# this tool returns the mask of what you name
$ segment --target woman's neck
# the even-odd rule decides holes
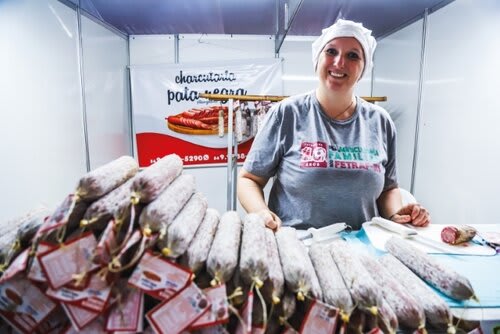
[[[320,87],[316,91],[316,96],[324,112],[331,118],[337,120],[344,120],[350,118],[355,111],[356,103],[354,96],[352,91],[339,93],[335,92],[329,92],[325,93]]]

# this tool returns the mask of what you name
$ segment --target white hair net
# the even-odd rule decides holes
[[[373,54],[377,45],[375,38],[371,35],[372,30],[366,29],[361,23],[357,23],[349,20],[340,19],[331,26],[322,30],[322,35],[312,43],[312,58],[315,70],[316,70],[319,56],[325,45],[332,40],[339,37],[353,37],[357,39],[363,49],[365,61],[365,65],[360,78],[364,76],[365,74],[370,72],[373,65]]]

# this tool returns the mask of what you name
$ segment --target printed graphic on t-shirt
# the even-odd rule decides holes
[[[322,142],[311,143],[309,142],[302,142],[301,146],[301,150],[300,167],[303,168],[325,168],[328,166],[327,157],[327,144]]]
[[[300,168],[327,168],[327,167],[339,169],[371,170],[380,173],[382,172],[380,161],[380,155],[378,150],[374,148],[369,148],[358,146],[351,146],[329,145],[323,142],[301,142],[301,149]]]

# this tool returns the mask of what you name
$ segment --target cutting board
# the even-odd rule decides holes
[[[431,224],[426,227],[414,227],[420,236],[442,243],[448,251],[440,250],[411,239],[406,239],[415,247],[427,253],[438,254],[463,255],[470,255],[491,256],[496,254],[496,252],[493,248],[471,242],[453,246],[445,243],[441,241],[440,233],[443,227],[451,225],[435,224]],[[377,250],[385,251],[385,242],[394,235],[401,236],[370,222],[364,222],[363,228],[371,243]],[[474,225],[470,225],[479,231],[490,231],[493,229],[500,230],[500,225],[484,224],[478,224]]]

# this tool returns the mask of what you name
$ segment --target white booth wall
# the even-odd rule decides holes
[[[500,19],[500,3],[496,0],[456,0],[450,4],[429,15],[427,21],[421,102],[421,116],[419,124],[418,149],[413,187],[415,197],[429,209],[434,223],[447,224],[461,224],[500,223],[494,208],[500,203],[500,173],[496,170],[500,160],[500,141],[496,137],[500,116],[496,102],[500,84]],[[388,101],[382,104],[389,110],[398,127],[398,159],[401,182],[404,187],[410,188],[418,97],[418,85],[423,19],[380,41],[376,55],[374,81],[374,94],[388,95]]]
[[[122,155],[132,155],[133,151],[131,129],[129,81],[128,68],[128,42],[126,38],[118,36],[102,26],[83,16],[82,17],[82,46],[84,65],[85,96],[89,146],[90,170],[94,169]]]
[[[251,35],[234,35],[180,34],[178,45],[178,63],[244,59],[248,59],[275,58],[275,40],[273,36]],[[315,37],[298,37],[290,36],[285,39],[278,56],[283,59],[282,66],[283,92],[276,92],[275,95],[289,95],[306,92],[315,88],[317,81],[313,69],[311,57],[311,44]],[[129,37],[130,49],[130,65],[174,64],[175,60],[175,37],[171,35],[133,35]],[[205,194],[211,207],[223,212],[227,210],[227,167],[188,167],[185,172],[196,176],[197,190]],[[358,88],[357,94],[369,97],[371,88],[371,78],[368,76],[363,79]],[[269,192],[272,181],[271,180],[265,190],[265,195]],[[244,211],[238,203],[238,212],[244,215]]]
[[[2,0],[0,5],[0,108],[2,119],[0,123],[0,186],[2,190],[0,217],[1,222],[20,215],[41,204],[53,208],[60,203],[65,196],[76,188],[77,181],[87,170],[87,163],[92,169],[123,154],[131,154],[132,150],[130,131],[126,66],[128,62],[127,40],[82,16],[80,29],[83,48],[79,48],[80,40],[77,11],[56,0]],[[86,134],[84,114],[88,123]],[[87,160],[87,142],[90,156]],[[82,82],[86,89],[82,93]]]
[[[379,41],[375,55],[373,77],[373,94],[387,96],[387,101],[379,103],[390,113],[398,132],[397,143],[397,155],[398,179],[400,187],[411,191],[412,165],[414,152],[416,119],[419,93],[420,66],[422,43],[422,20],[421,20]],[[401,61],[393,61],[396,56]]]

